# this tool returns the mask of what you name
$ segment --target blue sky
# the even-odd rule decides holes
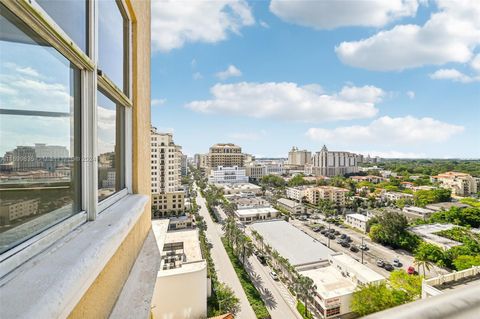
[[[227,0],[211,2],[154,1],[152,10],[152,124],[162,131],[173,131],[175,141],[190,155],[207,152],[210,145],[219,142],[233,142],[242,146],[244,151],[261,157],[285,157],[293,144],[316,152],[324,144],[335,150],[347,150],[388,157],[449,157],[480,158],[480,5],[478,1],[423,1],[409,0],[340,2],[328,1],[259,1],[251,2]]]

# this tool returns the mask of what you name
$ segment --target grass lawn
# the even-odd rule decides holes
[[[297,309],[300,314],[301,314],[304,319],[313,319],[313,315],[309,312],[311,311],[307,311],[306,315],[305,312],[305,307],[303,303],[301,301],[297,300]]]

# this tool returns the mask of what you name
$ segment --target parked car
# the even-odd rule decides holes
[[[398,260],[397,258],[393,260],[393,266],[396,267],[402,267],[402,264],[399,259]]]
[[[336,238],[335,235],[331,234],[328,236],[328,237],[333,240]]]
[[[347,242],[352,242],[352,241],[351,237],[347,236],[345,238],[346,243]]]
[[[267,258],[263,255],[257,255],[257,259],[259,260],[262,265],[266,265],[267,264],[266,259]]]
[[[338,238],[336,241],[338,244],[342,244],[344,241],[342,238]]]
[[[324,235],[328,232],[326,231],[328,230],[324,229],[319,232],[323,235]]]
[[[350,250],[350,251],[355,252],[355,253],[359,251],[359,250],[355,245],[351,245]]]
[[[344,239],[348,236],[346,234],[341,234],[340,238]]]
[[[340,232],[336,230],[335,229],[334,233],[336,236],[340,235]]]
[[[270,276],[271,276],[273,280],[278,281],[279,279],[277,274],[273,271],[271,273],[270,271]]]
[[[314,232],[319,232],[322,230],[318,227],[316,227],[312,229]]]
[[[389,263],[385,263],[384,265],[384,269],[388,271],[393,271],[394,269],[394,267]]]
[[[346,248],[350,247],[350,244],[348,242],[344,241],[341,243],[341,246]]]
[[[407,270],[407,273],[410,275],[417,275],[418,273],[413,266],[409,266]]]
[[[381,259],[380,259],[376,261],[376,263],[378,267],[382,267],[382,269],[385,265],[384,261]]]

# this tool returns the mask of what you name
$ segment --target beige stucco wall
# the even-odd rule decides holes
[[[133,192],[150,196],[150,83],[150,0],[134,1],[126,0],[132,18],[133,24],[133,54],[132,59],[133,73]],[[146,236],[151,227],[151,204],[148,203],[143,213],[124,241],[91,286],[71,313],[69,318],[108,318],[110,313],[136,259]]]

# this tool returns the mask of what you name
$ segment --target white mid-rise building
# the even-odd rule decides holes
[[[261,163],[253,162],[245,165],[246,174],[250,179],[258,181],[263,177],[269,175],[281,175],[285,173],[283,163]]]
[[[286,197],[290,199],[297,200],[295,201],[301,202],[306,195],[307,189],[312,188],[309,186],[299,186],[295,187],[290,187],[286,188]]]
[[[154,217],[161,217],[174,214],[175,215],[184,211],[184,199],[185,195],[183,190],[181,190],[181,164],[183,155],[181,151],[181,147],[175,144],[171,133],[161,133],[152,127],[151,132],[151,178],[152,200],[152,213]]]
[[[248,183],[249,180],[245,169],[237,166],[230,167],[218,166],[218,167],[211,169],[208,179],[208,182],[214,184],[219,184],[230,183],[228,184],[237,183]]]

